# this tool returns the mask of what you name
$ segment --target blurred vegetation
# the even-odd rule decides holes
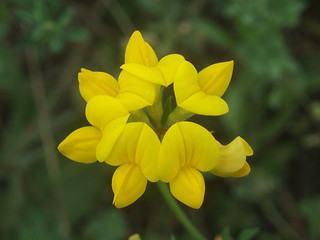
[[[215,137],[225,144],[240,134],[254,147],[255,155],[249,160],[253,170],[249,176],[241,179],[228,179],[207,175],[205,203],[200,210],[193,210],[183,207],[192,220],[209,239],[238,240],[281,240],[320,239],[319,221],[320,211],[320,184],[319,177],[320,161],[320,30],[319,3],[315,0],[228,0],[224,1],[210,0],[139,0],[135,1],[97,0],[90,1],[34,0],[5,0],[0,2],[0,233],[0,239],[32,240],[37,239],[126,239],[134,233],[139,233],[142,239],[152,240],[169,239],[190,239],[164,202],[155,186],[150,184],[145,194],[132,206],[119,210],[112,206],[111,176],[114,169],[108,165],[96,164],[86,165],[73,162],[60,155],[56,149],[57,144],[71,131],[87,124],[83,112],[85,105],[78,92],[77,75],[81,67],[117,74],[123,61],[125,44],[134,29],[139,29],[161,57],[170,53],[180,53],[196,65],[199,70],[212,63],[231,59],[235,60],[235,72],[230,86],[225,96],[230,108],[228,115],[217,117],[197,117],[193,118],[215,132]]]

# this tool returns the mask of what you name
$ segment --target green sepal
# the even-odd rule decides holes
[[[169,96],[166,100],[163,110],[162,120],[161,121],[162,126],[165,126],[166,123],[169,115],[172,111],[172,101],[173,97],[171,96]]]

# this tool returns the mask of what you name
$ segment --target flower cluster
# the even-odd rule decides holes
[[[144,193],[148,181],[153,182],[162,181],[168,183],[173,196],[184,204],[196,209],[202,205],[205,192],[205,183],[201,172],[210,172],[221,177],[241,177],[247,175],[250,171],[250,167],[246,160],[246,156],[251,156],[253,151],[247,142],[239,136],[227,145],[220,144],[208,130],[198,124],[185,120],[195,114],[214,116],[222,115],[228,112],[228,104],[221,98],[228,86],[233,72],[233,61],[217,63],[209,66],[198,72],[192,64],[179,54],[168,55],[159,60],[153,49],[143,38],[139,31],[135,31],[128,42],[125,53],[125,63],[121,66],[122,70],[117,80],[112,76],[103,72],[94,72],[83,68],[78,76],[80,92],[87,103],[85,113],[87,119],[90,125],[77,129],[65,138],[58,147],[59,151],[71,160],[83,163],[92,163],[98,161],[117,167],[112,178],[112,189],[114,193],[113,204],[119,208],[127,206],[134,202]],[[172,101],[172,97],[163,99],[165,88],[172,84],[176,105]]]

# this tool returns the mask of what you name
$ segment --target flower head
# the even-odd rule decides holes
[[[179,54],[172,54],[165,56],[159,60],[154,50],[143,38],[139,31],[135,31],[129,39],[125,52],[125,60],[120,74],[117,80],[107,73],[82,69],[78,76],[80,93],[87,102],[85,114],[88,121],[91,125],[80,128],[74,131],[61,142],[58,148],[61,153],[72,160],[84,163],[101,162],[117,167],[112,177],[112,189],[114,193],[113,204],[119,208],[125,207],[133,203],[144,193],[148,181],[153,182],[162,181],[168,183],[173,196],[181,202],[196,209],[202,205],[205,193],[205,182],[202,172],[210,172],[218,176],[227,177],[239,177],[247,175],[251,170],[246,158],[254,153],[248,143],[240,137],[235,138],[232,142],[225,146],[220,144],[209,131],[200,125],[185,120],[194,114],[208,115],[212,116],[225,114],[228,110],[228,104],[221,98],[230,83],[233,69],[233,61],[218,63],[209,66],[198,73],[194,66]],[[163,110],[162,103],[162,97],[163,89],[173,83],[174,92],[177,106],[172,112],[171,100],[167,101]]]

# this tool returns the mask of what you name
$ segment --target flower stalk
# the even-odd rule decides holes
[[[193,238],[195,240],[207,240],[193,224],[186,215],[180,207],[177,202],[172,196],[166,184],[162,182],[157,182],[157,185],[160,191],[168,205],[177,218],[184,227]]]

